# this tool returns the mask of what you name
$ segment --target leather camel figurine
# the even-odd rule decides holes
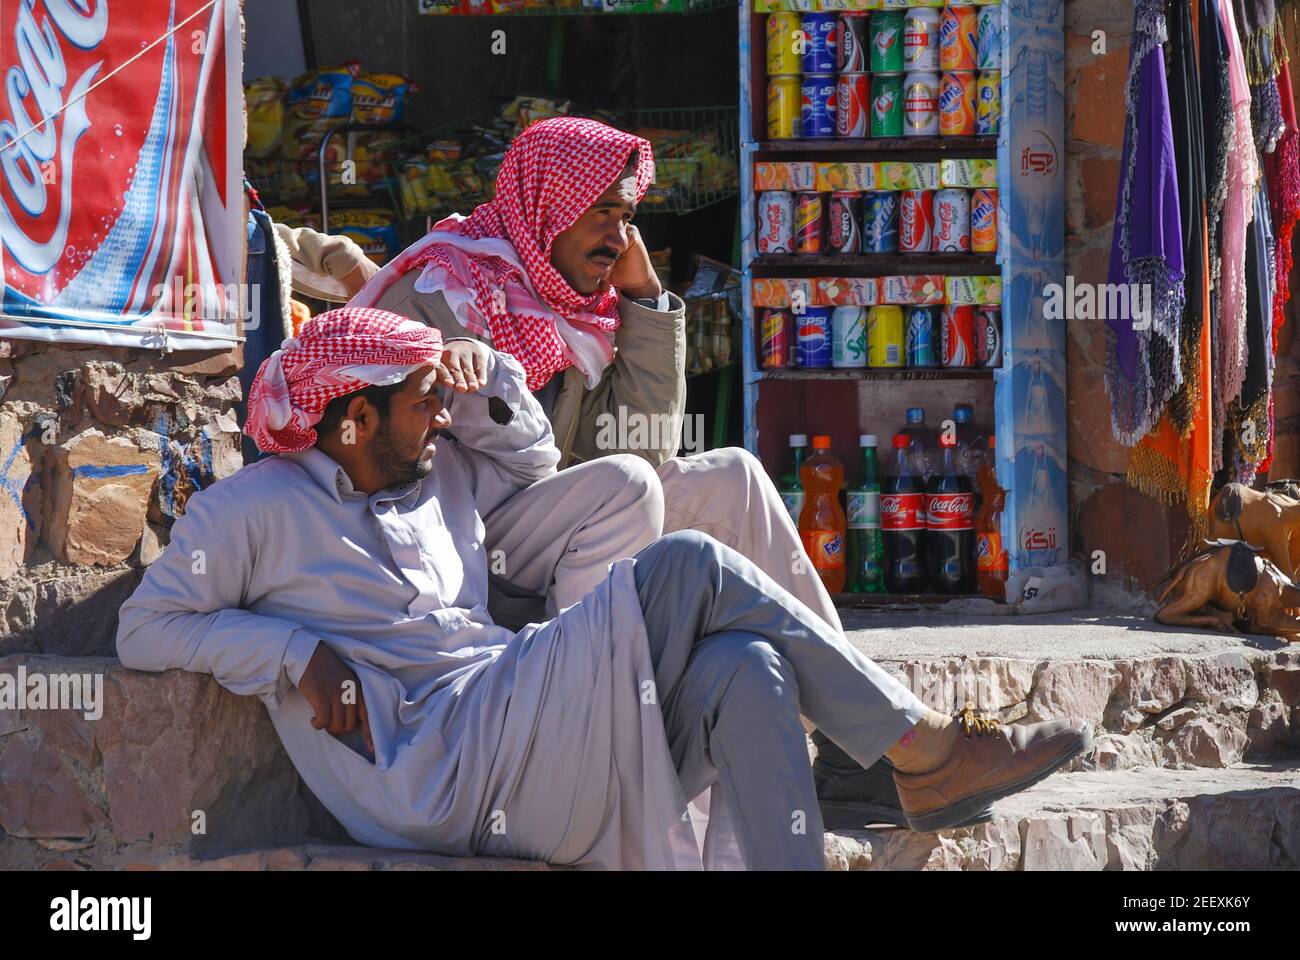
[[[1300,486],[1293,479],[1270,482],[1266,490],[1259,491],[1238,483],[1225,484],[1215,495],[1210,502],[1208,531],[1210,538],[1242,540],[1262,549],[1267,557],[1289,578],[1295,578],[1300,571],[1300,537],[1293,536],[1300,525]]]
[[[1294,613],[1300,606],[1300,587],[1257,548],[1238,540],[1206,540],[1207,548],[1174,567],[1165,577],[1172,580],[1159,597],[1160,608],[1154,616],[1157,621],[1168,625],[1206,628],[1224,632],[1239,632],[1236,621],[1245,621],[1251,632],[1280,637],[1290,642],[1300,642],[1300,618]]]

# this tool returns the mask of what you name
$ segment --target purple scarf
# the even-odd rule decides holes
[[[1179,329],[1185,301],[1183,258],[1178,187],[1163,51],[1166,29],[1161,0],[1137,0],[1126,97],[1126,121],[1120,189],[1113,231],[1108,283],[1134,290],[1149,290],[1149,297],[1129,298],[1128,309],[1108,310],[1108,351],[1105,378],[1112,405],[1112,430],[1119,442],[1131,447],[1155,427],[1169,400],[1182,381],[1179,347]],[[1146,324],[1145,329],[1135,329],[1135,323]]]

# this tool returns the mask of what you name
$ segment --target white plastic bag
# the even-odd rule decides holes
[[[1081,608],[1088,604],[1089,595],[1087,575],[1082,565],[1074,561],[1063,564],[1046,567],[1031,567],[1011,574],[1005,585],[1007,602],[1017,613],[1028,614],[1050,613]]]

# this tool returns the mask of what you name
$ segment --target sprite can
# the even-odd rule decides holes
[[[863,306],[841,306],[834,309],[831,320],[832,332],[832,368],[861,368],[866,366],[866,336],[867,308]]]
[[[870,135],[874,138],[899,137],[903,136],[903,75],[899,73],[873,76],[871,106]]]
[[[888,10],[875,13],[871,16],[870,31],[871,48],[870,53],[870,69],[872,73],[901,73],[903,69],[903,31],[905,14],[899,10]]]

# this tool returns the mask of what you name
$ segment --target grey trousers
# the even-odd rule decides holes
[[[660,538],[636,554],[634,570],[670,749],[687,798],[717,783],[745,865],[749,869],[822,869],[824,862],[822,826],[800,714],[805,715],[858,762],[869,767],[923,717],[926,708],[909,690],[854,648],[837,632],[738,552],[697,531],[680,531]]]

